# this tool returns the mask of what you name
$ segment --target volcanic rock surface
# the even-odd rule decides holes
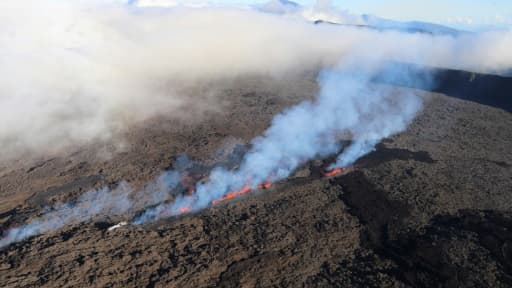
[[[353,287],[511,287],[512,282],[512,114],[503,109],[444,95],[416,90],[424,99],[424,109],[404,133],[385,139],[374,152],[360,159],[350,173],[326,178],[318,171],[330,163],[327,159],[318,159],[307,164],[289,179],[276,183],[271,189],[257,191],[214,206],[197,213],[140,226],[128,225],[109,231],[108,227],[129,218],[104,216],[85,223],[73,223],[59,230],[35,236],[0,250],[0,287]],[[2,164],[0,168],[0,224],[2,230],[21,225],[42,214],[45,206],[75,199],[85,191],[124,180],[139,188],[163,171],[173,166],[179,156],[185,154],[206,166],[214,164],[265,131],[274,115],[301,100],[313,98],[318,88],[313,74],[289,79],[246,78],[235,81],[225,87],[222,112],[210,112],[194,123],[162,118],[143,123],[124,136],[123,149],[106,144],[83,148],[52,158]]]

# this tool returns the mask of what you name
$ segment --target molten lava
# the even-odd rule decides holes
[[[239,190],[235,191],[231,191],[222,197],[211,202],[212,205],[216,205],[220,203],[248,193],[252,190],[250,185],[246,184]],[[354,167],[350,166],[351,167],[345,167],[337,168],[330,170],[323,170],[322,173],[324,177],[331,177],[342,174],[347,173],[354,170]],[[189,195],[193,194],[195,190],[195,186],[193,182],[193,178],[187,175],[185,175],[181,180],[182,185],[187,189],[186,193]],[[257,185],[257,189],[263,190],[266,189],[270,189],[272,186],[272,182],[268,179],[264,182]],[[191,211],[191,206],[186,206],[177,209],[176,214],[185,214]]]
[[[177,208],[170,210],[165,209],[159,212],[160,217],[166,217],[170,216],[186,214],[190,212],[191,210],[191,206],[186,206],[178,208]]]
[[[224,196],[221,198],[212,201],[212,204],[215,205],[221,202],[229,200],[241,195],[248,193],[252,190],[249,184],[246,184],[243,188],[237,191],[233,191],[228,193]],[[258,185],[257,188],[260,189],[268,189],[272,187],[270,180],[266,180],[265,182]]]
[[[351,167],[342,167],[340,168],[336,168],[332,170],[325,170],[323,171],[323,175],[326,177],[330,177],[341,174],[349,172],[353,170],[355,168]]]
[[[247,193],[251,191],[251,189],[249,185],[247,183],[243,188],[237,191],[233,191],[228,193],[224,196],[223,197],[212,201],[212,204],[215,205],[221,202],[232,199],[236,197]]]
[[[190,212],[191,208],[189,207],[181,207],[183,208],[179,208],[179,210],[180,214],[184,214]]]
[[[267,179],[265,182],[258,185],[258,189],[268,189],[272,187],[272,185],[270,181],[270,180]]]

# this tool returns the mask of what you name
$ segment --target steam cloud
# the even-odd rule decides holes
[[[58,229],[72,222],[82,222],[99,215],[121,215],[127,211],[132,207],[131,202],[128,198],[131,189],[127,183],[123,181],[118,188],[111,191],[106,187],[98,190],[88,192],[82,195],[76,202],[70,203],[65,203],[57,205],[46,214],[27,225],[8,230],[6,236],[0,240],[0,248],[4,247],[14,242],[20,241],[37,234],[44,233],[51,230]]]
[[[28,153],[38,156],[59,153],[64,149],[97,141],[117,140],[120,135],[135,124],[158,115],[173,117],[200,117],[201,112],[207,109],[217,109],[217,80],[252,74],[277,76],[308,69],[334,65],[342,58],[356,51],[406,62],[479,71],[499,71],[510,67],[512,63],[512,33],[505,31],[465,35],[457,38],[393,32],[380,32],[346,26],[316,25],[298,18],[259,12],[253,9],[219,8],[146,8],[119,4],[120,1],[85,1],[21,0],[0,2],[0,72],[3,77],[0,86],[0,160],[17,158]],[[212,83],[207,95],[188,94],[189,88],[204,82]],[[326,3],[320,3],[316,8],[304,11],[315,11],[309,18],[326,17],[327,9],[333,9]],[[181,113],[183,107],[188,107],[193,113]],[[346,15],[340,11],[331,15]]]
[[[211,205],[212,201],[221,198],[230,191],[237,190],[248,184],[253,188],[266,181],[272,182],[287,178],[293,171],[310,159],[332,155],[343,149],[337,162],[331,168],[349,165],[372,149],[384,137],[403,131],[421,108],[421,98],[408,90],[399,89],[372,83],[372,80],[386,63],[366,63],[364,58],[350,64],[341,65],[335,68],[324,70],[319,77],[320,91],[317,100],[303,102],[275,117],[270,128],[260,137],[253,140],[251,149],[244,157],[238,170],[230,171],[219,167],[212,170],[208,182],[199,184],[192,195],[178,195],[174,202],[161,204],[147,210],[132,222],[136,225],[185,213],[197,211]],[[87,192],[76,201],[55,206],[46,214],[27,225],[8,230],[6,236],[0,240],[0,248],[35,235],[60,228],[72,222],[83,222],[102,215],[116,216],[161,203],[169,198],[169,193],[178,186],[182,175],[177,171],[164,172],[155,182],[146,186],[145,190],[133,194],[150,196],[148,199],[133,199],[129,197],[133,190],[126,182],[122,182],[114,189],[104,188]],[[349,135],[353,143],[343,148],[338,135]],[[401,77],[400,81],[410,81],[404,73],[395,73],[395,77]],[[393,72],[386,68],[387,73]]]
[[[0,248],[4,247],[32,236],[61,228],[72,223],[76,223],[85,222],[99,216],[120,216],[126,213],[163,202],[169,198],[169,192],[179,184],[180,180],[180,174],[176,171],[169,171],[161,174],[156,180],[145,187],[144,191],[138,191],[133,198],[129,196],[134,192],[131,186],[126,182],[122,181],[114,188],[105,187],[95,190],[89,191],[80,196],[77,200],[67,203],[62,203],[46,209],[45,214],[26,225],[7,230],[3,238],[0,239]]]
[[[416,95],[405,90],[398,90],[370,83],[383,63],[365,63],[366,59],[359,59],[349,64],[341,65],[337,68],[323,71],[319,79],[321,89],[316,101],[305,101],[275,117],[270,128],[260,137],[253,140],[251,149],[245,156],[238,171],[230,171],[223,168],[217,168],[212,171],[207,183],[199,184],[194,194],[187,196],[179,196],[174,203],[160,205],[147,211],[133,222],[140,224],[147,221],[181,214],[185,211],[197,211],[206,207],[229,192],[239,190],[247,184],[254,189],[260,184],[266,181],[274,182],[286,178],[301,165],[314,158],[323,157],[337,153],[342,147],[337,136],[341,134],[349,135],[352,142],[340,155],[337,163],[333,164],[332,168],[349,165],[362,156],[370,152],[381,139],[404,130],[421,108],[421,99]],[[396,73],[397,77],[410,76]],[[406,82],[410,79],[399,79]],[[386,69],[389,74],[393,71]]]
[[[249,9],[209,8],[137,8],[95,1],[89,2],[58,3],[50,0],[22,0],[0,2],[0,72],[4,77],[0,84],[0,160],[18,156],[27,151],[36,154],[55,153],[67,147],[99,140],[108,140],[140,121],[163,114],[186,117],[179,114],[180,106],[192,106],[199,111],[216,105],[215,83],[211,87],[211,95],[202,101],[186,90],[199,83],[232,78],[242,75],[281,75],[302,70],[325,67],[319,77],[320,93],[315,101],[306,101],[277,115],[268,130],[260,137],[253,140],[251,150],[247,153],[238,170],[232,171],[219,167],[212,170],[206,183],[198,184],[193,194],[148,209],[133,222],[139,224],[188,211],[194,212],[204,208],[230,191],[239,189],[247,184],[254,188],[265,180],[275,181],[286,178],[299,166],[312,158],[341,153],[331,168],[349,165],[372,149],[382,138],[403,131],[421,108],[421,100],[416,94],[371,82],[382,71],[386,71],[386,77],[397,77],[403,81],[429,81],[429,79],[410,79],[411,75],[385,67],[390,60],[432,66],[487,72],[504,71],[512,66],[512,33],[505,31],[461,35],[456,37],[378,31],[347,26],[317,25],[292,17],[264,13]],[[164,202],[180,180],[178,172],[169,172],[147,187],[143,194],[150,195],[149,200],[127,197],[133,190],[124,182],[113,190],[106,188],[88,192],[76,201],[51,208],[47,213],[24,226],[9,230],[0,242],[0,248],[33,235],[59,228],[71,222],[82,222],[101,215],[119,215]],[[347,136],[353,142],[347,147],[342,147],[339,135]],[[320,11],[330,8],[326,3]]]

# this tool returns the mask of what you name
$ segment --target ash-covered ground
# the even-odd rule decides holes
[[[445,95],[415,90],[424,100],[424,108],[405,132],[384,140],[375,151],[357,161],[354,171],[327,179],[319,172],[331,161],[318,159],[309,162],[287,179],[274,184],[271,189],[256,191],[198,212],[145,225],[128,225],[109,231],[109,227],[129,218],[104,216],[85,223],[74,223],[56,231],[45,233],[11,245],[0,251],[0,287],[384,287],[511,287],[512,280],[512,114],[503,109]],[[220,112],[211,111],[195,123],[160,117],[141,124],[125,135],[123,148],[106,143],[85,147],[48,159],[5,163],[0,169],[0,222],[3,230],[21,225],[43,214],[46,206],[75,199],[88,190],[104,186],[114,186],[123,179],[135,186],[142,186],[164,170],[173,168],[182,154],[205,166],[213,165],[238,152],[269,126],[273,116],[304,99],[313,99],[317,92],[316,74],[286,79],[243,78],[226,85],[222,95],[224,106]]]

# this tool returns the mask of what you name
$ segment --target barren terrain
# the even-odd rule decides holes
[[[112,231],[106,229],[124,219],[105,216],[86,223],[74,223],[59,230],[30,238],[0,250],[0,287],[347,287],[512,287],[512,114],[505,109],[447,95],[414,90],[424,98],[424,109],[404,133],[385,139],[375,151],[359,160],[354,171],[331,178],[322,177],[320,170],[330,163],[327,158],[311,161],[287,180],[277,183],[270,189],[249,194],[193,214],[141,226],[128,225]],[[74,199],[84,191],[125,180],[136,186],[142,186],[163,171],[174,166],[177,157],[185,154],[206,166],[214,164],[244,146],[268,127],[273,116],[301,100],[314,98],[318,88],[313,75],[280,79],[246,77],[225,85],[222,111],[210,112],[194,123],[163,117],[142,123],[124,136],[122,148],[109,144],[82,147],[59,156],[28,162],[24,160],[0,165],[0,223],[2,230],[22,224],[43,213],[44,206]]]

